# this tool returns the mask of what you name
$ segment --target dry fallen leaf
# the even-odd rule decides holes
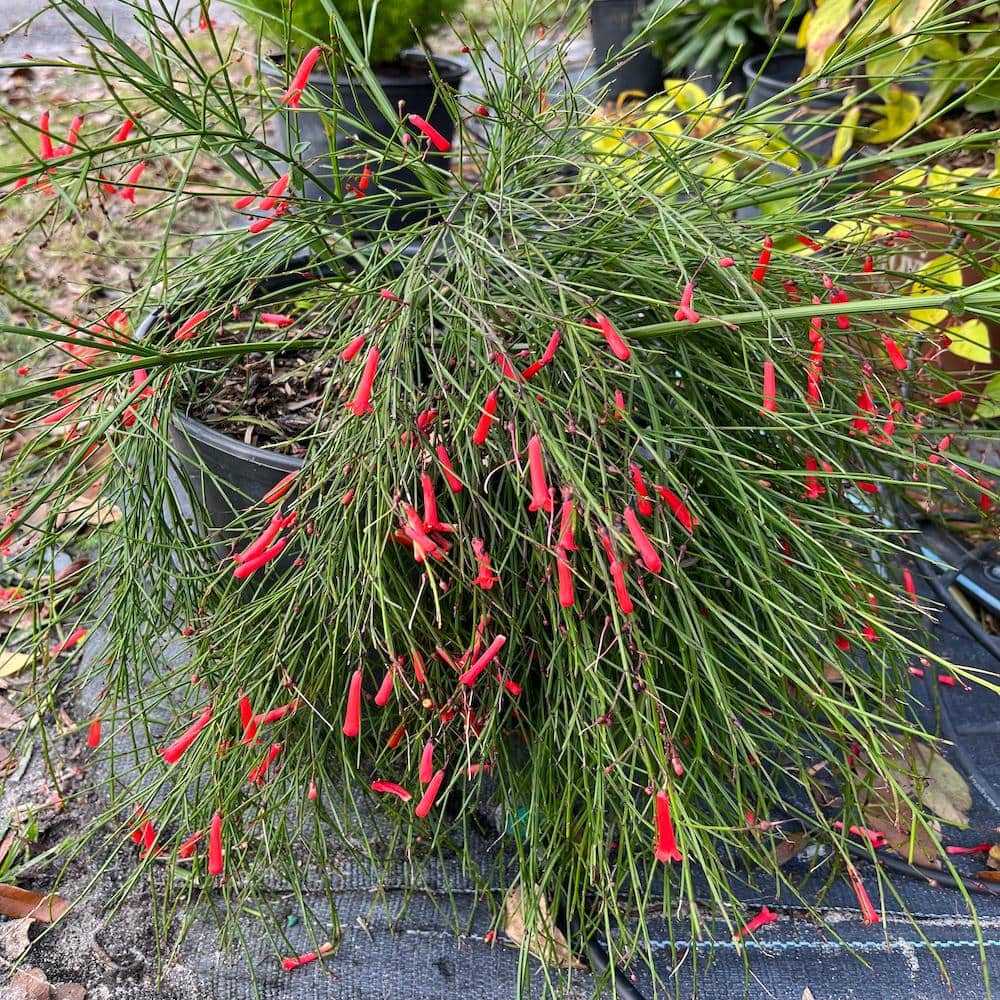
[[[867,827],[885,835],[887,845],[908,862],[923,867],[940,869],[941,865],[935,845],[929,833],[921,825],[914,829],[914,818],[911,809],[896,793],[886,780],[874,775],[872,786],[865,799],[860,805],[862,815]]]
[[[31,944],[30,935],[30,930],[35,921],[30,916],[18,919],[7,921],[0,925],[0,956],[11,962],[15,962],[26,953]]]
[[[914,740],[911,744],[912,759],[916,767],[918,795],[921,801],[944,822],[964,828],[968,826],[968,814],[972,806],[972,797],[966,781],[958,771],[930,746]]]
[[[26,968],[17,970],[11,980],[9,987],[11,1000],[51,1000],[50,987],[44,972],[40,969],[34,968]]]
[[[8,652],[6,653],[0,653],[0,678],[13,676],[19,673],[29,665],[31,658],[26,654],[18,652]]]
[[[804,850],[811,840],[806,832],[801,831],[796,833],[786,834],[784,840],[777,844],[774,850],[774,856],[778,866],[783,866],[793,859]]]
[[[526,925],[525,907],[527,903],[520,888],[515,886],[508,891],[504,901],[505,919],[504,931],[518,945],[526,943],[529,951],[544,963],[560,967],[578,969],[584,967],[571,953],[565,937],[554,924],[543,895],[536,894],[537,910],[534,914],[530,932]]]
[[[50,985],[50,1000],[85,1000],[86,996],[86,989],[83,985],[75,983],[54,983]]]
[[[989,868],[1000,869],[1000,844],[994,844],[991,848],[986,862]]]
[[[0,914],[8,917],[19,918],[30,916],[41,922],[50,923],[60,918],[70,906],[69,901],[55,894],[44,895],[32,890],[22,889],[16,886],[0,883]]]
[[[975,878],[981,881],[992,883],[996,883],[1000,882],[1000,872],[991,870],[984,870],[976,873]]]

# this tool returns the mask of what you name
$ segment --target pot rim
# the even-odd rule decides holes
[[[434,65],[443,81],[456,87],[467,73],[467,67],[457,60],[445,56],[429,55],[420,50],[404,50],[399,57],[401,62],[422,62]],[[415,78],[399,77],[382,74],[377,66],[372,66],[376,79],[397,89],[425,88],[432,79],[429,71],[425,77]],[[339,73],[334,80],[327,73],[317,68],[310,74],[310,83],[322,87],[345,86],[355,86],[359,83],[357,77]],[[261,55],[258,61],[258,67],[263,74],[273,79],[279,76],[284,80],[281,64],[285,62],[285,53],[276,52]]]
[[[209,446],[239,461],[286,473],[303,469],[304,459],[292,456],[285,455],[251,445],[216,430],[206,424],[175,409],[171,415],[171,422],[175,424],[184,435],[198,442]]]
[[[772,75],[766,71],[761,74],[760,69],[766,60],[769,68],[780,62],[786,62],[792,59],[802,62],[804,58],[796,51],[779,51],[781,52],[755,55],[747,58],[741,67],[744,78],[748,86],[757,86],[762,85],[775,89],[779,94],[792,89],[796,81],[786,81]],[[828,104],[839,107],[841,99],[828,93],[820,92],[809,95],[810,102],[817,104]]]

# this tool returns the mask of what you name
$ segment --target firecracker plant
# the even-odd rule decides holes
[[[404,110],[392,140],[350,149],[357,171],[333,207],[301,198],[302,169],[267,142],[266,122],[288,106],[314,107],[305,72],[280,91],[226,69],[245,36],[218,36],[219,66],[192,57],[180,24],[150,20],[150,54],[129,45],[76,0],[60,0],[92,33],[80,72],[103,76],[118,112],[142,127],[15,121],[34,157],[6,175],[6,199],[35,199],[41,233],[109,210],[170,211],[191,196],[227,198],[242,216],[179,263],[152,249],[142,286],[89,319],[36,312],[18,386],[4,396],[4,439],[20,442],[4,469],[3,571],[19,574],[25,615],[50,593],[52,555],[86,524],[92,559],[74,602],[31,632],[43,716],[93,679],[79,737],[103,766],[101,822],[30,860],[23,877],[99,849],[136,867],[121,894],[153,870],[164,929],[186,926],[177,910],[196,900],[267,914],[275,885],[290,887],[317,946],[288,969],[330,952],[338,930],[308,907],[302,884],[334,894],[329,869],[348,850],[385,869],[442,851],[475,868],[473,843],[488,835],[506,880],[521,890],[530,927],[546,904],[580,935],[609,934],[613,959],[654,963],[649,923],[656,914],[687,936],[766,934],[774,912],[743,913],[731,886],[737,872],[761,872],[761,884],[795,883],[776,854],[790,828],[807,832],[829,877],[850,879],[865,923],[878,922],[885,872],[862,864],[883,837],[908,856],[940,831],[918,798],[903,749],[919,729],[911,714],[910,668],[969,685],[981,679],[923,648],[934,604],[920,595],[900,505],[958,495],[993,519],[990,470],[949,446],[975,395],[935,367],[926,327],[1000,318],[1000,279],[957,288],[926,273],[917,289],[898,261],[922,253],[944,225],[976,237],[979,263],[993,259],[988,170],[964,175],[944,195],[899,193],[884,170],[931,163],[942,150],[990,151],[997,132],[894,148],[832,168],[769,177],[785,147],[727,141],[766,126],[769,107],[705,125],[696,105],[657,109],[678,127],[644,140],[626,172],[594,130],[620,135],[564,73],[564,47],[526,44],[548,8],[501,14],[495,36],[464,39],[482,79],[471,98],[442,94],[461,130],[453,175],[425,164],[427,217],[401,232],[373,237],[389,201],[368,180],[398,162],[419,163],[440,137]],[[288,357],[308,386],[316,416],[303,431],[254,438],[303,462],[226,526],[211,526],[178,428],[176,414],[207,415],[226,380],[245,380],[227,419],[237,421]],[[237,185],[191,191],[184,165],[205,154],[221,158]],[[141,165],[170,157],[174,181],[147,184]],[[5,287],[10,299],[31,308],[31,289]]]

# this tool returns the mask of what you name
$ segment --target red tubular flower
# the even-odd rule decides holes
[[[399,784],[388,780],[373,780],[370,786],[373,791],[382,794],[390,794],[394,795],[404,802],[410,801],[412,797],[411,793]]]
[[[873,257],[869,255],[865,257],[862,269],[863,273],[869,274],[874,271],[874,264]]]
[[[288,522],[279,509],[273,516],[267,527],[258,537],[243,550],[234,557],[234,561],[241,564],[255,558],[267,549]]]
[[[210,310],[202,310],[197,312],[190,317],[183,323],[175,334],[173,339],[176,341],[184,341],[192,339],[197,328],[201,323],[211,315]]]
[[[478,564],[477,576],[472,580],[472,584],[486,590],[493,589],[498,579],[492,569],[490,557],[486,550],[483,539],[477,537],[472,540],[472,548]]]
[[[876,414],[877,410],[867,385],[863,385],[857,396],[857,405],[859,409],[859,416],[855,417],[852,423],[852,430],[866,434],[871,431],[871,423],[863,414]]]
[[[525,369],[521,374],[521,378],[528,381],[540,372],[542,368],[551,363],[561,340],[561,334],[557,329],[552,335],[540,359],[534,362]]]
[[[360,732],[361,714],[361,698],[362,672],[359,668],[353,673],[349,683],[348,695],[344,721],[342,731],[344,736],[350,738],[357,738]]]
[[[362,172],[357,184],[353,188],[354,197],[359,199],[365,196],[371,181],[372,175],[372,171],[370,165],[366,163],[363,167]]]
[[[141,835],[140,839],[142,847],[140,854],[140,858],[148,858],[154,853],[157,837],[157,833],[153,823],[147,819],[141,828]]]
[[[210,876],[217,877],[223,875],[224,865],[222,841],[222,827],[223,819],[221,814],[217,810],[212,817],[209,828],[208,862],[207,869]]]
[[[957,389],[937,397],[932,401],[939,406],[950,406],[961,402],[964,397],[964,391]]]
[[[287,188],[290,181],[290,173],[286,173],[282,175],[269,187],[266,195],[261,201],[259,207],[261,211],[269,211],[275,208]]]
[[[976,845],[963,847],[963,846],[950,845],[946,847],[946,853],[953,856],[958,855],[983,854],[988,854],[994,845],[988,842],[984,842]]]
[[[317,951],[309,951],[297,956],[290,956],[282,958],[281,963],[283,971],[292,971],[302,966],[307,965],[318,960],[319,956],[325,956],[333,951],[333,945],[330,943],[324,943]]]
[[[432,125],[419,115],[413,114],[408,114],[407,120],[424,135],[437,151],[444,153],[450,152],[451,147],[450,142]]]
[[[880,922],[880,916],[873,906],[859,874],[853,864],[847,862],[847,872],[849,880],[857,898],[861,911],[863,922],[868,925]]]
[[[492,390],[488,395],[483,406],[483,412],[480,417],[473,435],[473,443],[481,447],[486,441],[493,423],[498,401],[496,390]]]
[[[442,443],[436,446],[435,452],[441,464],[443,473],[446,481],[450,489],[453,493],[458,493],[462,491],[463,487],[462,483],[455,474],[453,465],[446,448]]]
[[[359,335],[352,340],[343,350],[340,356],[346,362],[352,361],[360,351],[364,345],[366,339],[364,335]]]
[[[872,847],[877,850],[885,846],[888,842],[886,836],[879,831],[855,825],[849,826],[849,833],[854,836],[868,840]],[[843,822],[838,820],[833,823],[834,828],[841,831],[845,828]]]
[[[55,151],[56,155],[69,155],[74,151],[78,141],[80,131],[84,123],[84,117],[80,115],[75,115],[72,120],[68,131],[66,144]]]
[[[693,534],[694,527],[698,525],[697,519],[693,517],[688,507],[680,497],[667,487],[662,485],[656,485],[655,489],[658,495],[666,502],[674,516],[689,534]]]
[[[78,627],[71,632],[66,638],[52,646],[49,650],[50,656],[54,657],[71,650],[81,642],[88,635],[88,630],[82,627]]]
[[[276,313],[266,312],[260,314],[259,320],[262,325],[279,328],[285,328],[293,325],[295,321],[293,317],[284,314]]]
[[[256,721],[258,725],[273,724],[296,712],[300,704],[300,699],[296,698],[285,704],[277,707],[257,716]]]
[[[404,504],[403,509],[407,522],[402,530],[404,535],[412,545],[414,550],[414,556],[417,562],[423,562],[425,557],[440,558],[443,554],[441,545],[429,536],[427,527],[415,509],[410,504]]]
[[[310,780],[307,790],[307,797],[309,801],[316,801],[319,795],[317,786],[315,780]]]
[[[918,678],[922,678],[926,675],[922,668],[911,666],[907,668],[911,676]]]
[[[806,489],[803,495],[806,499],[813,500],[821,498],[826,492],[826,489],[814,475],[808,475],[805,480]],[[805,455],[804,462],[806,470],[811,473],[818,471],[819,467],[818,463],[814,456],[810,455]]]
[[[654,508],[640,468],[637,464],[631,463],[629,467],[631,479],[632,483],[637,495],[637,507],[640,514],[645,517],[652,516]]]
[[[273,545],[263,551],[259,554],[245,560],[237,565],[232,574],[234,578],[241,581],[246,579],[270,562],[279,556],[288,544],[288,538],[281,538]]]
[[[277,502],[287,494],[296,481],[299,475],[299,470],[294,470],[283,477],[269,491],[265,493],[261,499],[262,502],[269,505]]]
[[[662,560],[650,542],[638,520],[637,516],[631,507],[626,507],[624,511],[624,520],[636,548],[644,565],[649,572],[656,574],[662,570]]]
[[[672,822],[669,798],[666,792],[662,790],[656,793],[655,802],[656,823],[657,837],[655,847],[655,857],[658,862],[680,862],[683,858],[677,846]]]
[[[479,676],[496,657],[507,641],[507,636],[500,634],[495,637],[485,651],[475,661],[469,669],[460,675],[459,682],[464,685],[470,687],[474,685]]]
[[[796,239],[800,244],[813,251],[820,251],[822,248],[820,244],[807,235],[797,234]]]
[[[696,325],[700,320],[700,315],[693,309],[692,305],[694,289],[694,282],[688,281],[683,289],[678,308],[674,314],[674,320],[679,321],[683,320]]]
[[[734,266],[736,262],[733,257],[726,256],[719,258],[717,262],[719,267],[724,268],[730,268]]]
[[[190,859],[193,855],[197,846],[203,838],[204,835],[202,831],[196,831],[184,840],[178,847],[178,858],[182,860]]]
[[[248,232],[253,235],[259,234],[271,226],[277,219],[277,215],[273,215],[260,218],[251,223],[248,227]]]
[[[837,635],[834,640],[835,645],[841,652],[845,653],[849,652],[851,648],[850,643],[843,635]]]
[[[902,571],[903,584],[906,592],[913,600],[915,604],[918,599],[918,593],[912,572],[909,567],[904,567]]]
[[[425,685],[427,680],[426,676],[424,659],[421,653],[417,650],[411,651],[411,662],[415,680],[419,685]]]
[[[607,531],[602,529],[600,533],[600,538],[608,560],[609,570],[620,609],[626,615],[632,614],[634,610],[634,605],[627,590],[627,586],[623,566],[616,556],[611,539]]]
[[[360,417],[373,412],[370,402],[373,385],[380,357],[380,353],[377,347],[372,347],[369,351],[355,397],[352,401],[345,405],[355,416]]]
[[[434,804],[444,778],[445,771],[441,768],[434,775],[428,783],[423,795],[418,804],[415,808],[414,813],[417,818],[424,818],[428,815]]]
[[[940,685],[952,687],[956,686],[957,682],[954,676],[946,674],[939,674],[936,679]]]
[[[614,393],[614,418],[618,420],[623,420],[627,414],[627,410],[624,396],[621,390],[616,389]]]
[[[535,434],[530,439],[527,446],[529,463],[529,469],[532,488],[532,499],[528,508],[531,512],[543,511],[551,513],[555,507],[546,482],[542,446],[539,436]]]
[[[573,528],[573,522],[575,510],[574,502],[571,497],[566,496],[560,510],[559,546],[568,552],[577,550]],[[564,489],[564,496],[568,492]]]
[[[311,49],[302,60],[289,86],[280,99],[280,103],[296,108],[300,106],[302,94],[308,83],[309,76],[322,53],[321,47],[317,46]]]
[[[559,587],[559,603],[564,608],[574,607],[575,601],[575,586],[571,567],[564,547],[559,546],[556,551],[557,563],[557,572]]]
[[[254,716],[250,699],[245,693],[241,692],[238,703],[241,729],[244,733]]]
[[[377,707],[384,708],[387,704],[393,692],[395,667],[390,665],[376,694],[374,700]]]
[[[380,290],[379,296],[384,300],[393,302],[402,305],[406,305],[405,301],[395,294],[388,288],[384,288]]]
[[[628,361],[631,354],[630,348],[614,325],[607,316],[602,313],[594,313],[594,321],[586,324],[600,331],[604,337],[610,350],[615,357],[622,361]]]
[[[46,110],[39,115],[39,135],[41,158],[44,160],[52,159],[55,155],[50,132],[50,112]]]
[[[776,372],[774,363],[770,360],[766,360],[763,365],[763,403],[761,413],[778,413],[777,403]]]
[[[841,304],[850,301],[848,294],[841,289],[831,289],[830,302],[836,304]],[[848,330],[850,327],[850,317],[845,314],[838,314],[835,319],[840,330]]]
[[[98,718],[92,721],[88,727],[86,742],[89,749],[94,749],[99,746],[101,739],[102,725],[101,720]]]
[[[194,742],[202,731],[212,719],[213,711],[211,704],[206,707],[198,718],[183,734],[167,747],[160,751],[160,755],[168,765],[176,765]]]
[[[423,525],[427,532],[437,532],[448,533],[454,530],[452,524],[442,523],[439,518],[436,497],[433,482],[428,474],[422,473],[420,477],[424,510]]]
[[[751,275],[753,281],[757,283],[764,283],[771,258],[771,251],[773,247],[773,241],[768,235],[763,239],[762,249],[758,258],[758,262]]]
[[[879,489],[878,485],[867,481],[855,481],[855,484],[858,489],[865,493],[873,495],[879,493]]]
[[[425,785],[429,783],[434,773],[433,757],[434,749],[434,744],[432,740],[427,740],[422,751],[419,767],[418,777],[421,784]]]
[[[740,939],[746,936],[754,933],[761,928],[767,925],[778,922],[779,916],[768,908],[767,906],[763,906],[757,915],[750,920],[739,930],[734,934],[734,939]]]
[[[897,370],[906,370],[909,366],[909,362],[903,354],[895,341],[886,335],[882,333],[882,341],[888,357],[891,362]]]
[[[131,118],[127,118],[122,123],[112,140],[113,143],[120,143],[126,141],[135,126],[135,122]]]
[[[118,192],[121,198],[134,204],[136,193],[136,186],[147,165],[144,161],[139,161],[130,171],[126,177],[125,185]]]
[[[795,281],[788,279],[784,279],[782,282],[782,286],[789,301],[795,303],[799,302],[801,300],[798,287]]]
[[[247,781],[251,784],[261,784],[268,770],[273,762],[282,751],[283,747],[282,743],[274,743],[269,748],[266,754],[259,764],[250,771],[247,777]]]
[[[438,411],[433,408],[429,408],[417,415],[415,423],[418,431],[424,433],[432,426],[438,415]]]
[[[520,381],[521,377],[519,373],[513,366],[507,355],[502,352],[497,352],[494,356],[494,358],[500,368],[502,375],[513,381]]]

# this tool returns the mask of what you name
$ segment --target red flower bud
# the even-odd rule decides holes
[[[357,738],[360,732],[361,712],[361,697],[362,671],[358,668],[350,678],[347,703],[342,731],[347,738]]]
[[[217,810],[213,815],[210,823],[209,832],[208,862],[207,869],[210,876],[216,877],[223,875],[224,867],[222,840],[222,816]]]

